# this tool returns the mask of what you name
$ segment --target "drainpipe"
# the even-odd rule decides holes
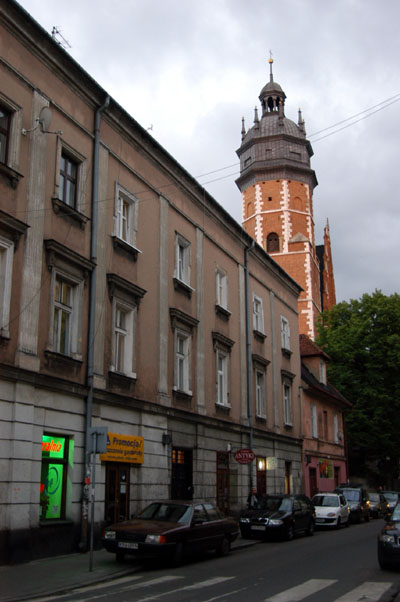
[[[251,359],[250,316],[250,301],[249,278],[249,269],[248,260],[249,252],[255,247],[255,242],[253,239],[250,247],[245,246],[244,257],[245,283],[245,304],[246,326],[246,348],[247,370],[247,394],[248,410],[249,432],[249,449],[253,450],[253,428],[252,407],[253,403],[252,394],[252,378]],[[249,466],[249,500],[251,497],[253,486],[253,473],[252,464],[250,461]]]
[[[99,157],[101,113],[110,105],[110,97],[107,96],[103,105],[96,110],[94,130],[93,165],[92,178],[92,198],[91,221],[91,260],[94,266],[90,276],[89,305],[89,319],[87,353],[87,383],[88,391],[86,403],[86,425],[85,448],[85,473],[83,485],[81,526],[81,536],[80,547],[81,551],[87,551],[88,527],[88,516],[91,486],[90,480],[91,474],[90,456],[91,454],[91,442],[90,431],[92,424],[93,390],[94,386],[94,360],[95,326],[96,282],[97,249],[98,229],[98,202],[99,180]]]

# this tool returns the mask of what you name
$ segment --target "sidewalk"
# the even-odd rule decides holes
[[[129,562],[118,564],[113,555],[103,549],[93,552],[93,571],[89,571],[90,555],[76,553],[68,555],[41,559],[22,564],[0,566],[0,602],[32,601],[36,598],[43,597],[47,595],[60,595],[68,592],[75,588],[107,581],[126,575],[134,573],[137,569],[135,564]],[[243,540],[240,536],[232,545],[232,551],[253,545],[258,542],[251,540]]]

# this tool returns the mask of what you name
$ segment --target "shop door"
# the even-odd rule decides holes
[[[287,494],[291,494],[291,483],[292,479],[291,474],[291,462],[286,461],[285,464],[285,493]]]
[[[129,486],[130,464],[106,463],[106,480],[105,503],[105,520],[108,525],[116,522],[120,522],[129,518]]]
[[[217,452],[217,475],[216,473],[217,489],[216,502],[221,511],[225,513],[229,513],[230,509],[229,463],[229,452]]]
[[[309,477],[310,495],[311,499],[317,492],[318,494],[317,479],[316,468],[310,466],[309,471]]]
[[[260,499],[264,494],[265,495],[267,490],[266,481],[266,459],[261,457],[257,457],[256,461],[257,461],[256,485],[257,487],[257,495]]]
[[[340,467],[338,466],[334,466],[334,477],[335,487],[339,487],[340,481]]]
[[[193,499],[193,467],[192,450],[188,449],[172,448],[172,464],[171,487],[171,499],[180,500],[189,500]]]

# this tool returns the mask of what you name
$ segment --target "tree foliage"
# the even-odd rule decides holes
[[[376,480],[384,472],[399,473],[400,445],[400,295],[396,294],[386,296],[377,290],[371,295],[366,293],[358,300],[339,303],[329,311],[322,314],[319,325],[319,334],[317,342],[332,359],[328,367],[328,376],[330,381],[353,405],[353,410],[347,414],[346,421],[351,472],[362,473],[365,466],[370,474],[375,472]],[[398,474],[392,474],[392,478],[397,478]]]

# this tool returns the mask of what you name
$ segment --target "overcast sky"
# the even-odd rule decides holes
[[[399,69],[400,47],[400,2],[396,0],[255,0],[72,0],[63,3],[51,0],[21,0],[21,5],[50,33],[55,25],[72,47],[67,51],[93,78],[145,128],[149,128],[154,138],[192,174],[237,221],[241,222],[241,195],[235,184],[239,169],[236,152],[241,142],[241,118],[245,116],[246,128],[251,128],[260,90],[269,80],[268,54],[272,49],[274,78],[286,92],[285,116],[295,121],[301,108],[314,153],[311,161],[319,183],[314,192],[314,211],[317,244],[322,244],[323,226],[329,219],[338,301],[355,299],[378,288],[387,295],[400,291],[400,188],[397,177],[400,172],[400,88]]]

